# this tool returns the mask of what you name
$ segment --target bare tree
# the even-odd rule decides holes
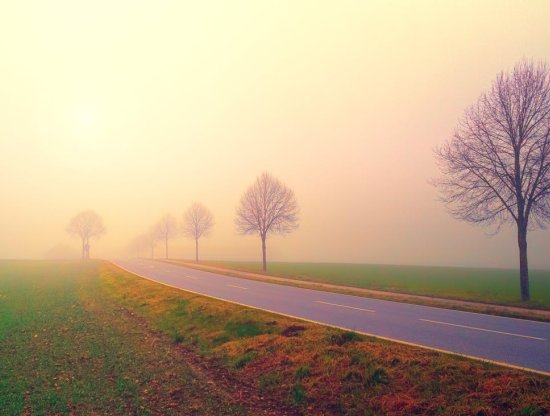
[[[130,243],[128,248],[135,253],[137,259],[143,257],[143,250],[149,247],[149,243],[146,235],[140,235],[136,237],[130,242]]]
[[[102,235],[106,232],[102,219],[96,212],[89,210],[81,212],[72,218],[67,228],[67,232],[80,237],[82,244],[82,259],[90,259],[90,239],[94,237],[98,237]]]
[[[165,244],[165,258],[168,259],[168,240],[173,238],[177,236],[178,232],[178,226],[177,221],[173,215],[169,214],[165,214],[159,221],[156,226],[157,234],[158,238],[164,240]]]
[[[435,151],[443,176],[435,181],[450,212],[456,218],[474,223],[494,225],[497,233],[503,224],[512,223],[516,225],[519,251],[521,297],[524,302],[530,299],[528,274],[527,241],[527,232],[531,229],[544,227],[550,219],[550,74],[548,66],[543,63],[536,64],[524,61],[519,63],[511,73],[502,72],[497,77],[489,91],[481,95],[477,102],[466,111],[453,136],[444,146]]]
[[[209,235],[214,224],[213,214],[203,205],[200,203],[194,202],[184,215],[183,220],[183,225],[182,230],[185,235],[195,240],[195,261],[198,262],[199,257],[198,253],[199,241],[200,237],[205,237]]]
[[[263,172],[246,191],[240,200],[240,204],[237,210],[235,222],[238,232],[245,235],[258,233],[262,243],[262,268],[265,273],[267,269],[266,256],[266,239],[270,233],[287,234],[298,228],[298,216],[299,210],[293,191],[269,173]]]
[[[149,229],[143,236],[147,246],[150,248],[151,254],[151,259],[154,259],[154,252],[156,244],[156,243],[159,239],[157,227],[153,226],[149,228]]]

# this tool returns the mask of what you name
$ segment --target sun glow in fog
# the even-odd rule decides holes
[[[83,109],[85,110],[81,110],[77,113],[77,117],[78,125],[83,128],[88,129],[89,129],[96,125],[97,119],[96,115],[94,111],[87,109]]]

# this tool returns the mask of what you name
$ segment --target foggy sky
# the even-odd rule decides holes
[[[514,229],[507,228],[492,238],[487,229],[454,220],[447,214],[429,180],[438,174],[432,150],[450,137],[463,111],[487,88],[500,70],[508,70],[521,58],[550,61],[550,3],[543,1],[446,2],[280,1],[185,2],[181,1],[31,1],[3,2],[0,9],[0,258],[37,257],[66,244],[78,253],[80,243],[64,232],[72,215],[89,208],[102,215],[109,233],[92,243],[92,257],[123,256],[128,241],[145,230],[167,212],[179,218],[194,200],[209,206],[217,221],[211,237],[201,243],[202,258],[260,259],[259,238],[237,236],[233,221],[240,195],[261,171],[268,171],[294,189],[301,211],[300,229],[288,236],[268,240],[268,260],[289,260],[514,267],[518,264]],[[529,233],[530,267],[550,268],[550,231]],[[180,237],[171,244],[173,257],[193,257],[194,244]]]

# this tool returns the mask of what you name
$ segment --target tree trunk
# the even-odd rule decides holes
[[[165,240],[165,258],[168,259],[168,237],[166,237]]]
[[[527,227],[522,225],[518,225],[518,245],[519,249],[520,269],[520,283],[521,297],[522,301],[530,301],[530,296],[528,274],[527,242]]]
[[[262,268],[263,272],[266,272],[267,270],[266,257],[266,246],[265,237],[262,237],[262,256],[263,264]]]
[[[195,250],[195,260],[197,264],[198,262],[198,239],[195,239],[195,244],[196,242],[195,247],[196,245]]]
[[[81,258],[83,259],[87,258],[84,256],[86,255],[85,246],[85,240],[86,239],[82,238],[82,249]]]

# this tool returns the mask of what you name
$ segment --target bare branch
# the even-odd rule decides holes
[[[203,205],[201,203],[195,202],[189,208],[184,215],[182,230],[185,235],[192,239],[197,240],[203,237],[207,237],[210,233],[214,225],[214,219],[212,213]]]
[[[532,216],[536,226],[543,227],[550,219],[548,212],[548,188],[550,184],[550,77],[547,65],[522,62],[512,72],[499,74],[490,90],[479,98],[478,102],[466,111],[452,139],[435,152],[443,176],[435,181],[441,196],[453,216],[469,222],[499,225],[512,221],[527,227]]]

